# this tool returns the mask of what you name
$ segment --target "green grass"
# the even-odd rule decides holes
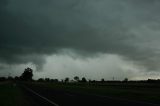
[[[20,88],[16,86],[13,86],[13,83],[9,82],[5,82],[7,83],[0,83],[0,106],[27,106],[27,105],[29,106],[28,103],[24,97],[24,96]]]

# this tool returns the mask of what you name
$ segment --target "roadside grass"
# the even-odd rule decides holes
[[[14,83],[11,82],[5,82],[7,83],[3,83],[1,84],[0,82],[0,106],[29,106],[29,105],[25,98],[24,97],[24,96],[20,88],[12,84]]]
[[[153,84],[148,85],[144,84],[133,84],[133,86],[125,85],[126,84],[121,84],[114,86],[116,85],[108,85],[102,86],[98,85],[80,84],[71,84],[49,83],[36,83],[38,82],[34,83],[31,85],[42,87],[48,87],[54,89],[60,90],[64,90],[68,92],[72,92],[86,94],[94,95],[105,96],[116,98],[131,100],[135,100],[147,102],[152,103],[156,103],[160,104],[160,88],[155,86],[150,86]]]

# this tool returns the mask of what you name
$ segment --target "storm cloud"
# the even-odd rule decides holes
[[[89,57],[98,54],[111,54],[115,55],[122,56],[125,61],[134,61],[138,65],[146,67],[148,71],[157,71],[159,67],[160,59],[159,57],[160,53],[159,40],[160,42],[160,32],[159,28],[160,16],[159,12],[160,8],[160,4],[159,0],[113,0],[59,0],[61,1],[53,0],[8,0],[1,0],[0,3],[0,62],[3,64],[23,64],[32,63],[41,67],[45,64],[46,56],[50,56],[54,54],[64,53],[66,49],[76,53],[82,56]]]

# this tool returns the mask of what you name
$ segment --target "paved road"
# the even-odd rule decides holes
[[[146,102],[131,101],[120,99],[113,98],[102,96],[92,95],[86,94],[82,94],[73,92],[69,92],[65,91],[52,89],[48,88],[42,88],[34,86],[30,87],[27,86],[23,87],[25,94],[29,96],[33,103],[33,106],[67,106],[160,106],[160,105],[145,103]]]

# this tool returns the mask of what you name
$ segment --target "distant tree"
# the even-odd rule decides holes
[[[59,82],[59,80],[58,79],[54,79],[54,82]]]
[[[6,77],[0,77],[0,81],[6,81]]]
[[[10,81],[14,79],[14,78],[10,76],[9,75],[7,79]]]
[[[61,79],[61,82],[64,83],[64,81],[65,80]]]
[[[36,81],[40,82],[44,82],[44,79],[42,78],[40,78]]]
[[[124,82],[128,82],[128,78],[126,78],[122,81]]]
[[[69,77],[65,78],[65,80],[64,80],[66,83],[69,82],[69,78],[67,78]]]
[[[101,81],[102,83],[105,82],[104,78],[102,78]]]
[[[78,82],[79,81],[79,77],[77,75],[76,77],[75,75],[74,80]]]
[[[147,81],[148,83],[152,83],[159,82],[158,80],[154,79],[148,79]]]
[[[90,79],[87,81],[90,83],[92,83],[92,80]]]
[[[82,82],[87,82],[86,78],[84,76],[81,81]]]
[[[33,70],[30,68],[26,68],[20,77],[22,80],[28,81],[32,80],[33,74]]]
[[[57,79],[51,79],[50,81],[56,83],[60,81]]]
[[[45,78],[46,83],[47,82],[50,82],[50,78]]]
[[[14,80],[20,80],[20,79],[17,75],[16,77],[15,75]]]
[[[92,80],[92,83],[96,83],[96,80]]]

